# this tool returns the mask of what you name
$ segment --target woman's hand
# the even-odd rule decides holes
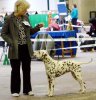
[[[37,25],[40,27],[38,28],[41,28],[45,25],[41,23]]]

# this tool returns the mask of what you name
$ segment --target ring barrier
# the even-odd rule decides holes
[[[43,41],[47,42],[48,40],[48,42],[52,41],[56,42],[67,41],[77,41],[78,44],[80,44],[80,43],[85,41],[88,40],[95,40],[96,42],[96,37],[86,38],[76,38],[72,37],[74,38],[65,38],[51,39],[45,39],[47,38],[43,39],[31,39],[32,42],[37,42],[35,41],[41,42],[45,42]],[[78,45],[79,46],[70,47],[66,48],[68,47],[64,48],[60,48],[61,49],[67,49],[76,48],[80,48],[89,47],[96,46],[96,44],[89,44],[91,45],[86,45],[82,46]],[[58,48],[58,49],[59,49],[59,48]]]
[[[51,50],[56,50],[63,49],[67,49],[80,48],[92,47],[96,46],[96,44],[84,45],[80,46],[80,43],[85,41],[86,40],[96,40],[96,38],[94,37],[90,38],[67,38],[61,39],[63,38],[56,39],[50,40],[52,39],[31,39],[32,42],[37,42],[35,41],[41,42],[45,42],[43,41],[47,42],[48,40],[48,42],[52,41],[56,42],[59,41],[57,42],[66,41],[77,41],[78,45],[79,46],[69,47],[64,48],[50,49]]]

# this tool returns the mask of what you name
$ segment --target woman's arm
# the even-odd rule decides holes
[[[6,19],[2,28],[1,32],[1,36],[8,44],[12,44],[12,40],[10,36],[10,32],[9,29],[10,31],[9,26],[9,17],[7,18]]]
[[[33,34],[41,30],[39,29],[45,25],[41,24],[38,24],[37,26],[33,28],[31,26],[30,30],[30,34]]]

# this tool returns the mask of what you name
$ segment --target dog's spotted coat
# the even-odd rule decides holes
[[[45,65],[45,67],[48,79],[49,87],[49,91],[48,95],[51,96],[53,96],[54,88],[54,84],[55,78],[60,76],[66,73],[71,72],[71,73],[75,80],[77,80],[79,82],[81,89],[79,90],[83,93],[84,93],[86,89],[85,84],[85,82],[83,82],[81,73],[81,69],[80,64],[79,64],[75,62],[67,60],[69,61],[60,61],[52,59],[48,54],[47,51],[43,50],[37,50],[39,51],[34,51],[34,56],[38,58],[38,59],[42,59]]]

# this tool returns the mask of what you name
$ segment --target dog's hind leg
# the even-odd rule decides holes
[[[81,89],[80,90],[81,93],[85,93],[86,89],[85,83],[82,78],[81,72],[71,72],[73,77],[74,77],[74,79],[78,81],[80,85]]]
[[[54,92],[54,85],[55,79],[53,78],[48,78],[49,88],[48,96],[51,96],[49,97],[53,96]]]

